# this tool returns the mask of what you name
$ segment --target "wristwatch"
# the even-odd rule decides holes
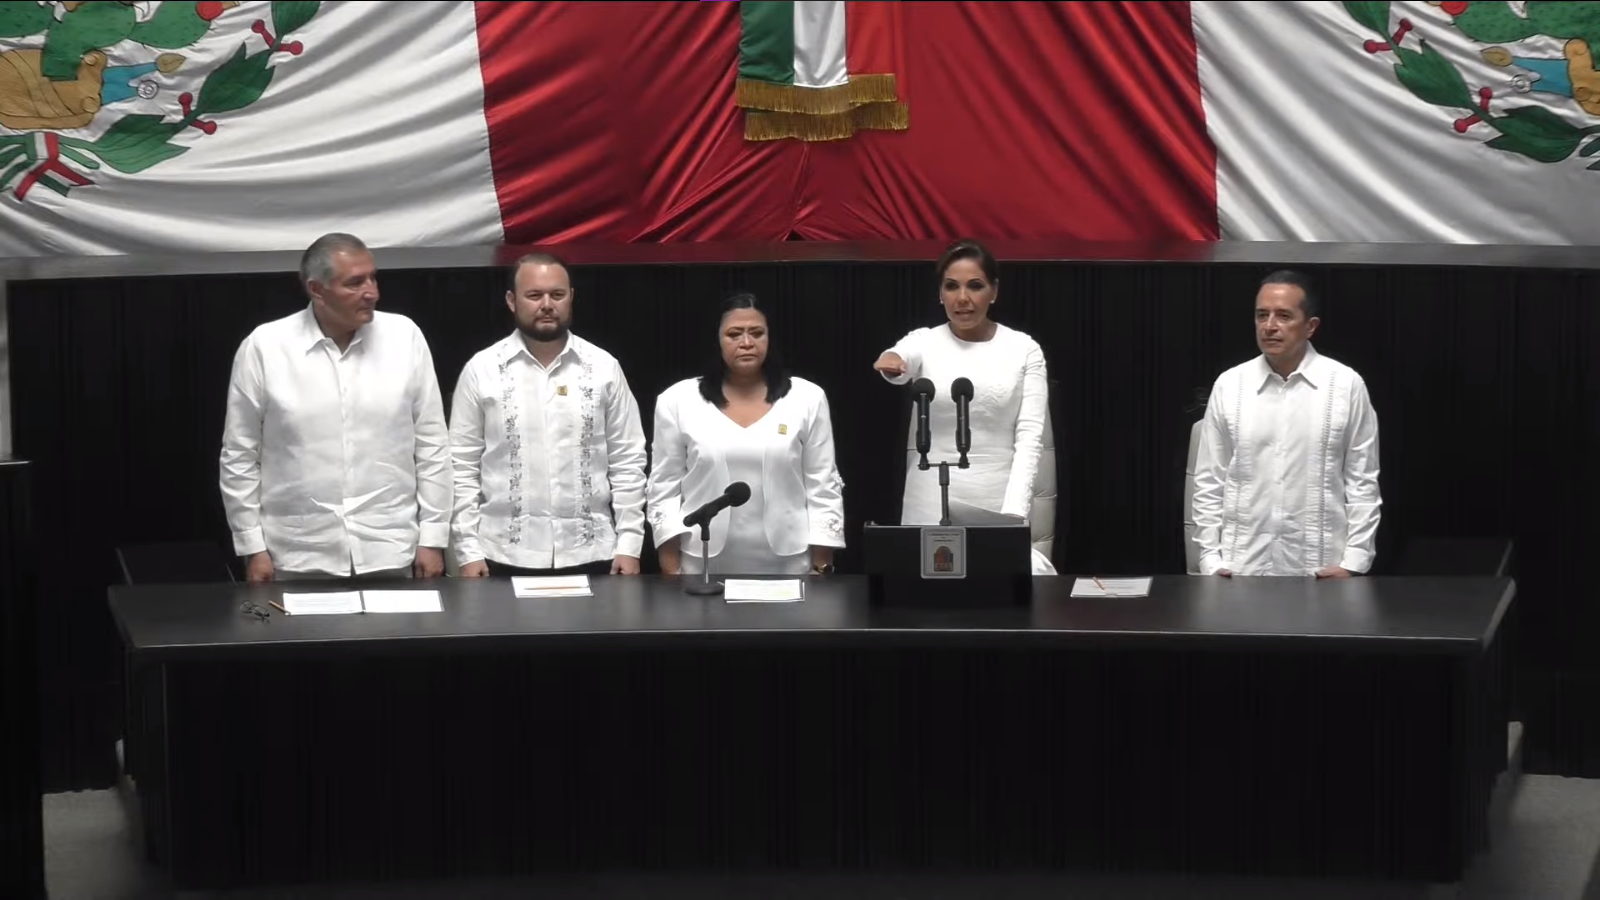
[[[830,562],[822,564],[813,564],[811,570],[812,574],[825,576],[833,574],[835,570],[834,564]]]

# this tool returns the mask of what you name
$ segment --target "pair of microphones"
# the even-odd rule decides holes
[[[969,405],[974,395],[973,383],[965,376],[952,381],[951,392],[956,408],[956,447],[959,455],[958,468],[969,468],[968,453],[971,448],[971,437],[969,417]],[[912,385],[918,414],[916,448],[919,455],[918,470],[928,470],[930,466],[927,455],[931,448],[931,431],[929,421],[929,407],[936,394],[936,388],[931,380],[925,377],[916,379]]]

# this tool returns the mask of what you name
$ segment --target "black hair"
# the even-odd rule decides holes
[[[721,326],[727,315],[737,310],[750,309],[760,313],[771,322],[754,294],[742,291],[733,294],[721,303],[717,316],[717,329],[718,343],[715,355],[709,360],[699,380],[699,392],[705,400],[720,409],[726,408],[728,402],[723,390],[723,383],[727,373],[727,366],[721,351]],[[787,395],[792,385],[791,379],[770,340],[769,326],[769,344],[762,368],[762,374],[767,386],[766,401],[771,404]]]
[[[1320,300],[1314,288],[1313,282],[1309,276],[1296,270],[1285,269],[1272,272],[1262,279],[1258,289],[1271,285],[1285,285],[1301,288],[1303,295],[1301,307],[1306,319],[1318,317],[1320,313]]]
[[[988,281],[992,284],[999,284],[999,266],[993,255],[983,244],[971,239],[960,239],[951,244],[941,255],[937,261],[935,274],[938,282],[942,284],[946,271],[952,263],[961,260],[973,260],[978,263]]]

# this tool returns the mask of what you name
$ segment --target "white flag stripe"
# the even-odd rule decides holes
[[[1385,43],[1337,2],[1249,3],[1200,1],[1192,5],[1206,123],[1217,148],[1218,210],[1223,239],[1433,243],[1600,244],[1594,216],[1600,196],[1600,172],[1586,169],[1590,156],[1543,162],[1485,145],[1501,133],[1462,109],[1425,102],[1402,84],[1395,73],[1396,55],[1366,42]],[[1418,52],[1423,38],[1462,76],[1474,100],[1487,87],[1491,112],[1500,116],[1519,106],[1541,106],[1579,129],[1599,123],[1568,97],[1528,90],[1526,72],[1486,61],[1484,50],[1500,45],[1523,57],[1561,57],[1561,43],[1538,37],[1512,45],[1475,42],[1441,8],[1424,2],[1392,3],[1392,23],[1411,22],[1399,45]]]
[[[795,44],[794,61],[794,85],[806,87],[828,87],[848,83],[846,51],[846,4],[841,0],[797,0],[793,3]]]
[[[0,255],[159,253],[302,249],[323,232],[353,232],[375,247],[492,244],[504,238],[490,160],[472,2],[373,4],[324,2],[312,20],[288,36],[302,47],[300,54],[274,53],[272,80],[260,99],[241,109],[204,117],[217,125],[210,135],[188,127],[171,139],[188,152],[129,175],[104,166],[89,173],[93,182],[60,195],[36,183],[20,202],[11,189],[0,197]],[[187,60],[172,76],[150,76],[162,86],[159,95],[108,106],[89,127],[61,135],[95,139],[123,112],[158,113],[178,121],[178,94],[198,92],[202,79],[243,45],[250,54],[263,51],[265,41],[251,30],[257,21],[272,29],[271,3],[249,1],[224,12],[198,43],[181,51]]]

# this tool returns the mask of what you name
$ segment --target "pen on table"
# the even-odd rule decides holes
[[[1101,581],[1097,576],[1091,576],[1092,579],[1097,588],[1098,588],[1104,593],[1108,593],[1105,587]]]
[[[272,600],[268,601],[271,606],[287,615],[287,610],[277,602]]]

